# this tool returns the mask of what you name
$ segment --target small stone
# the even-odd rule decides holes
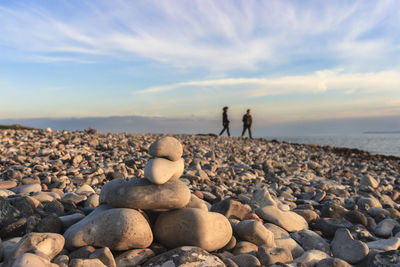
[[[232,259],[228,258],[224,258],[223,261],[223,262],[225,265],[225,267],[238,267],[240,266],[236,264]]]
[[[72,203],[76,205],[80,203],[81,202],[85,201],[87,198],[87,197],[83,195],[79,195],[75,193],[71,192],[64,194],[61,198],[61,202],[65,204],[66,203]]]
[[[35,192],[39,192],[43,189],[42,188],[40,184],[32,184],[28,185],[21,185],[11,189],[11,191],[12,191],[17,194],[27,194]]]
[[[137,211],[132,209],[112,208],[105,206],[100,206],[82,220],[70,227],[64,234],[67,248],[76,248],[88,245],[91,245],[99,247],[108,247],[112,250],[125,250],[133,248],[143,248],[147,247],[152,243],[153,237],[149,224],[142,214]]]
[[[0,181],[0,189],[11,189],[16,187],[17,185],[18,184],[14,181],[12,180],[8,180],[6,181]]]
[[[344,218],[350,222],[354,224],[361,224],[365,226],[367,226],[368,221],[366,216],[361,212],[357,210],[352,210],[354,211],[350,211],[345,214]]]
[[[184,160],[180,159],[176,161],[171,161],[167,159],[161,158],[156,158],[150,160],[145,167],[144,171],[144,175],[146,179],[155,184],[164,184],[171,179],[175,179],[180,177],[183,173],[184,169]]]
[[[369,174],[364,175],[361,179],[360,182],[361,185],[369,186],[373,188],[377,188],[379,186],[379,182],[375,179]]]
[[[314,232],[310,230],[303,230],[301,231],[292,233],[291,236],[294,240],[298,242],[302,247],[306,251],[315,249],[316,250],[320,250],[328,254],[330,254],[330,247],[329,245],[324,239]]]
[[[50,215],[41,219],[36,228],[37,231],[43,233],[49,232],[50,233],[62,233],[63,229],[63,225],[62,221],[58,218],[59,217],[54,215]]]
[[[116,263],[114,257],[112,253],[108,247],[106,247],[98,249],[91,254],[90,254],[89,258],[92,259],[98,259],[105,265],[109,267],[116,267]]]
[[[276,202],[271,196],[268,190],[264,188],[265,189],[260,189],[256,190],[252,197],[252,201],[257,204],[261,208],[265,206],[275,206],[277,205]]]
[[[262,265],[265,266],[269,266],[276,263],[280,262],[281,263],[288,263],[293,261],[293,258],[291,253],[288,249],[273,247],[263,246],[265,245],[258,247],[258,257],[260,260]]]
[[[85,207],[90,207],[95,208],[99,206],[99,195],[95,194],[91,194],[93,195],[89,196],[85,202]]]
[[[237,243],[232,252],[234,255],[245,254],[252,254],[257,255],[258,246],[256,244],[246,241],[241,241]]]
[[[385,219],[378,224],[374,230],[374,231],[377,236],[386,238],[391,236],[392,234],[392,232],[395,226],[399,226],[399,224],[396,220],[388,218],[389,219]]]
[[[92,246],[84,246],[70,252],[69,257],[71,259],[79,258],[84,259],[88,259],[92,253],[94,253],[96,250],[97,249]]]
[[[305,264],[302,266],[314,266],[319,262],[322,260],[329,258],[330,258],[330,256],[324,252],[319,250],[311,250],[307,251],[301,256],[295,259],[293,262],[298,263]]]
[[[284,238],[280,239],[275,239],[275,243],[276,247],[281,248],[283,248],[288,250],[291,252],[293,259],[300,257],[304,253],[304,249],[293,239],[291,238]]]
[[[232,235],[231,239],[228,243],[228,244],[224,246],[221,250],[225,251],[228,250],[230,251],[231,250],[237,245],[237,241],[235,237],[235,236]]]
[[[68,264],[70,260],[68,256],[66,255],[59,255],[54,258],[53,263],[57,264],[60,267],[68,267]]]
[[[189,188],[181,181],[173,179],[162,185],[157,185],[150,182],[146,179],[134,178],[130,180],[114,179],[103,186],[100,195],[100,203],[107,203],[111,206],[118,208],[121,207],[125,208],[149,210],[162,210],[177,209],[185,207],[189,203],[191,194]]]
[[[104,265],[102,261],[98,259],[72,259],[69,264],[68,266],[71,267],[107,267],[107,265]]]
[[[212,205],[211,210],[211,211],[220,213],[227,217],[228,219],[232,218],[236,219],[243,220],[248,213],[251,212],[251,208],[248,204],[243,204],[239,201],[232,198],[227,198]]]
[[[167,136],[160,139],[155,142],[150,146],[149,150],[149,154],[155,157],[164,157],[172,161],[176,161],[180,159],[181,158],[183,153],[183,149],[181,143],[175,138]]]
[[[252,220],[244,220],[235,225],[234,230],[236,234],[240,237],[240,239],[248,241],[255,244],[259,246],[262,245],[266,245],[271,247],[275,246],[273,233],[264,227],[263,224],[258,221]]]
[[[395,267],[400,266],[400,250],[390,250],[392,251],[381,252],[376,254],[374,257],[370,266],[373,267],[393,267],[391,266]]]
[[[192,194],[191,193],[191,197],[189,202],[186,206],[185,208],[196,208],[201,209],[205,211],[208,211],[208,207],[207,206],[203,200],[198,198],[196,195]]]
[[[316,266],[314,267],[352,267],[347,262],[341,259],[337,258],[327,258],[318,262]]]
[[[84,195],[88,197],[89,196],[93,194],[95,194],[95,192],[91,186],[86,184],[83,185],[76,190],[75,193],[79,195]]]
[[[81,213],[76,213],[68,215],[59,217],[63,225],[63,228],[66,229],[67,229],[72,225],[78,222],[84,218],[85,218],[85,215]]]
[[[351,264],[354,264],[364,259],[369,253],[369,249],[367,245],[363,242],[358,240],[354,240],[349,230],[344,228],[341,228],[336,231],[334,239],[332,240],[331,247],[332,252],[335,257],[342,259]]]
[[[270,222],[279,226],[290,232],[300,231],[308,228],[308,225],[304,218],[297,214],[293,212],[289,211],[282,211],[278,208],[273,206],[266,206],[256,210],[257,215],[267,222]]]
[[[228,219],[221,214],[213,212],[207,212],[199,209],[191,208],[183,208],[185,209],[174,210],[160,214],[156,221],[154,228],[154,233],[160,243],[170,248],[174,248],[184,245],[197,246],[208,251],[215,251],[225,246],[230,241],[232,234],[232,229]]]
[[[50,260],[54,258],[63,248],[65,241],[62,235],[57,234],[53,233],[30,233],[23,236],[15,246],[13,250],[7,258],[5,265],[10,264],[20,256],[25,253],[30,252],[34,252],[34,254],[38,254],[40,256],[44,255]]]
[[[241,255],[237,255],[231,258],[239,267],[241,266],[252,267],[257,267],[261,266],[261,264],[259,260],[255,256],[248,254],[239,254]]]
[[[400,238],[398,237],[392,237],[394,238],[386,239],[381,239],[379,240],[366,243],[369,249],[375,249],[384,251],[397,250],[400,246]]]
[[[215,256],[198,247],[185,246],[176,248],[154,257],[142,265],[142,267],[146,267],[173,266],[189,266],[198,267],[202,266],[225,267],[225,265],[222,260]]]
[[[8,196],[15,195],[15,193],[9,190],[5,189],[0,189],[0,197],[7,198]]]
[[[320,218],[315,224],[315,228],[318,230],[322,231],[324,237],[329,238],[333,237],[338,229],[341,228],[345,228],[349,229],[353,227],[353,225],[348,221],[344,219]]]
[[[292,211],[294,212],[301,216],[305,219],[307,223],[310,223],[316,221],[319,217],[319,216],[315,211],[307,209],[296,209]]]
[[[34,254],[30,253],[24,253],[17,257],[14,262],[13,261],[12,267],[24,267],[28,266],[53,267],[60,267],[56,264],[52,264],[49,260]],[[6,267],[5,265],[2,266]]]
[[[273,233],[274,237],[274,239],[290,238],[290,234],[284,229],[274,224],[270,223],[266,223],[265,222],[264,227]]]
[[[155,254],[151,249],[147,248],[143,249],[135,249],[127,251],[123,253],[116,258],[116,263],[118,267],[127,267],[140,265],[145,262],[149,260],[151,258],[155,256]]]
[[[46,202],[50,202],[55,200],[59,200],[61,199],[59,195],[55,193],[51,192],[36,192],[31,195],[32,198],[34,198],[42,203]]]

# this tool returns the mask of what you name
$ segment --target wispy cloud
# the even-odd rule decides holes
[[[43,6],[40,2],[0,4],[0,44],[48,57],[59,58],[63,56],[67,58],[76,57],[84,62],[92,57],[108,57],[129,60],[145,58],[177,67],[205,68],[211,70],[257,69],[263,64],[279,65],[292,61],[293,57],[321,56],[332,59],[337,57],[350,60],[370,58],[375,59],[390,54],[392,44],[399,39],[399,6],[395,1],[361,2],[321,2],[316,5],[309,3],[297,4],[291,1],[209,1],[175,1],[171,2],[149,1],[98,1],[95,6],[91,1],[61,2],[51,2],[49,6]]]
[[[134,94],[157,94],[175,90],[179,91],[197,88],[216,87],[225,88],[224,93],[229,94],[229,90],[233,87],[239,87],[243,92],[243,98],[253,98],[262,96],[295,93],[318,93],[333,90],[351,93],[359,90],[363,93],[367,93],[385,91],[397,91],[400,87],[400,71],[392,70],[378,72],[358,73],[345,73],[342,68],[332,70],[322,70],[310,74],[269,78],[233,78],[183,82],[167,85],[150,87],[138,92],[134,92]]]

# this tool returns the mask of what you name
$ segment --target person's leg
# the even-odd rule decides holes
[[[227,133],[230,138],[230,133],[229,126],[227,126]]]
[[[243,125],[243,130],[241,136],[242,138],[244,136],[246,129],[245,125],[244,127]]]
[[[219,135],[221,136],[225,130],[226,128],[226,126],[224,126],[224,127],[220,133]]]
[[[248,127],[248,128],[250,139],[254,139],[252,137],[251,126]]]

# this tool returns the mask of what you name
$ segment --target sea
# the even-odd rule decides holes
[[[339,147],[354,148],[366,151],[372,154],[378,154],[395,156],[400,157],[400,133],[367,133],[363,134],[357,134],[315,135],[282,136],[266,136],[266,140],[272,140],[285,141],[289,143],[307,144],[328,145],[335,147]]]

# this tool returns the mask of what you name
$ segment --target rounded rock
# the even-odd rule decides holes
[[[157,219],[154,228],[154,233],[160,243],[170,248],[173,248],[181,246],[196,246],[208,251],[215,251],[225,246],[230,240],[232,236],[232,229],[228,219],[219,213],[209,212],[200,209],[192,208],[183,208],[185,209],[176,210],[162,213]]]
[[[66,242],[66,247],[70,249],[90,245],[100,247],[108,247],[112,250],[125,250],[133,248],[146,248],[152,243],[153,237],[151,229],[148,222],[140,212],[132,209],[116,208],[114,209],[107,206],[100,206],[94,211],[82,220],[70,227],[64,234]]]
[[[155,157],[164,157],[169,159],[173,161],[175,161],[181,158],[183,153],[183,148],[181,144],[176,138],[167,136],[160,139],[155,142],[150,146],[149,150],[149,154]]]
[[[244,220],[235,225],[234,230],[240,238],[240,239],[248,241],[255,244],[259,246],[264,245],[271,246],[269,247],[273,247],[275,246],[274,239],[274,234],[266,228],[263,225],[263,224],[258,221],[252,220]]]
[[[270,222],[279,226],[290,232],[300,231],[308,228],[308,224],[303,217],[294,212],[288,211],[282,211],[278,208],[273,206],[266,206],[258,209],[257,208],[256,213],[258,216],[266,221]]]
[[[162,158],[156,158],[150,160],[145,167],[144,171],[144,175],[146,179],[155,184],[164,184],[171,179],[175,179],[180,177],[183,173],[184,169],[184,161],[182,158],[175,161],[170,160]]]
[[[341,228],[336,231],[335,236],[331,243],[331,250],[333,255],[338,258],[342,259],[351,264],[354,264],[364,259],[369,253],[369,249],[367,245],[363,242],[358,240],[354,240],[349,230],[344,228]]]
[[[125,208],[149,210],[162,210],[177,209],[185,207],[189,203],[191,195],[189,188],[182,181],[173,179],[162,185],[157,185],[150,182],[145,179],[135,178],[130,179],[132,180],[115,179],[104,185],[100,194],[100,203],[106,203],[115,208]]]

